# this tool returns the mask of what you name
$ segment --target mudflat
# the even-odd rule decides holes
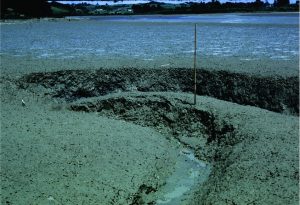
[[[122,205],[163,204],[175,205],[210,204],[299,204],[299,15],[295,13],[268,14],[230,14],[151,16],[81,17],[77,18],[1,21],[1,74],[0,81],[1,105],[1,204],[118,204]],[[193,29],[196,22],[198,30],[197,61],[197,103],[193,105]]]
[[[7,75],[1,77],[1,173],[2,203],[13,204],[106,204],[297,204],[299,190],[298,119],[295,98],[287,96],[298,91],[293,84],[289,86],[286,78],[276,78],[269,80],[264,92],[272,94],[277,99],[268,104],[258,102],[268,102],[259,91],[250,98],[241,93],[254,92],[238,81],[246,77],[230,73],[206,73],[213,79],[218,79],[220,74],[225,81],[234,77],[235,86],[221,89],[216,84],[207,84],[203,88],[208,96],[197,96],[197,105],[192,104],[193,96],[187,88],[190,78],[180,81],[173,77],[181,70],[154,70],[150,72],[142,69],[132,69],[118,75],[119,70],[101,69],[97,70],[84,70],[32,73],[16,77]],[[242,101],[237,102],[223,97],[233,88]],[[251,85],[259,85],[262,77],[245,76],[255,82]],[[272,91],[278,83],[285,85],[280,92]],[[185,179],[176,184],[180,175]],[[166,79],[176,79],[172,82],[166,83]],[[181,166],[188,166],[187,171]]]

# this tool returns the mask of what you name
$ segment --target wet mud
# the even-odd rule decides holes
[[[37,95],[48,96],[66,104],[67,109],[72,111],[93,113],[115,119],[129,121],[142,126],[153,128],[168,138],[176,139],[178,143],[192,151],[197,159],[211,164],[212,168],[209,177],[191,189],[184,204],[271,204],[275,202],[281,203],[292,204],[297,201],[295,197],[298,192],[298,182],[297,127],[297,119],[293,115],[299,115],[298,87],[299,81],[298,77],[266,77],[217,71],[198,70],[197,94],[209,96],[238,104],[220,101],[210,98],[200,97],[200,104],[193,105],[191,96],[193,85],[191,70],[181,69],[150,69],[123,69],[77,70],[40,73],[34,73],[24,76],[17,80],[19,88],[29,90]],[[131,204],[154,204],[158,202],[163,193],[164,188],[145,185],[140,186],[136,193],[130,197]],[[277,114],[283,113],[288,115]]]
[[[193,77],[192,70],[186,69],[141,69],[125,68],[123,69],[76,70],[68,70],[53,72],[45,72],[29,74],[19,79],[19,85],[24,88],[40,86],[40,88],[46,89],[44,93],[57,98],[62,98],[70,102],[81,98],[101,96],[111,93],[118,92],[138,91],[143,92],[185,92],[189,93],[193,92]],[[254,106],[276,112],[294,115],[299,115],[299,77],[281,77],[277,76],[269,77],[238,73],[233,73],[226,71],[208,71],[200,68],[197,72],[197,95],[211,96],[215,98],[240,104]]]

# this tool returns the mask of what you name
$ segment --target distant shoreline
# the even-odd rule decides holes
[[[107,4],[103,5],[97,5],[85,3],[77,4],[65,4],[53,1],[51,2],[43,1],[43,7],[36,5],[25,4],[21,6],[17,4],[16,5],[7,3],[3,4],[1,11],[1,19],[25,19],[49,17],[58,18],[69,16],[83,16],[130,15],[154,15],[158,14],[162,15],[195,14],[206,14],[229,13],[257,13],[280,12],[295,12],[299,13],[299,4],[295,3],[295,4],[278,5],[263,2],[259,0],[254,2],[240,3],[233,3],[229,2],[223,3],[213,0],[213,1],[204,3],[202,2],[198,3],[194,2],[175,4],[151,1],[147,3],[131,4],[116,4],[111,5]]]
[[[68,20],[72,18],[73,17],[91,17],[104,16],[102,17],[109,16],[182,16],[197,15],[201,15],[228,14],[232,13],[233,14],[237,14],[244,15],[253,14],[270,15],[275,14],[273,15],[280,14],[286,15],[289,14],[300,14],[300,12],[298,11],[255,11],[251,12],[234,12],[214,13],[210,13],[190,14],[192,13],[184,14],[113,14],[93,15],[87,15],[67,16],[63,16],[57,17],[53,16],[49,17],[42,17],[22,18],[2,18],[0,19],[0,23],[3,22],[16,21],[41,20],[47,20],[51,21],[60,19],[64,19]]]

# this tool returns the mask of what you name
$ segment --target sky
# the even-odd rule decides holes
[[[106,4],[110,5],[121,4],[131,4],[146,3],[151,1],[149,0],[124,0],[122,1],[124,2],[120,1],[116,3],[113,3],[113,1],[87,1],[85,2],[88,3],[96,5],[96,4],[100,5],[104,5]],[[157,2],[163,2],[177,4],[188,2],[209,2],[212,0],[154,0]],[[218,0],[222,3],[229,2],[253,2],[256,0]],[[86,1],[84,1],[57,1],[61,3],[76,4],[81,3]],[[274,2],[274,0],[261,0],[264,2],[268,1],[269,3],[273,4]],[[290,0],[290,3],[294,3],[297,1],[295,0]]]

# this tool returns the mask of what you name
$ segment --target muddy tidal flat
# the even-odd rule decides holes
[[[209,15],[90,17],[1,22],[1,75],[0,80],[1,104],[1,204],[115,204],[126,205],[161,204],[177,205],[210,204],[298,204],[299,184],[299,47],[298,14],[223,14]],[[199,39],[197,69],[197,103],[194,105],[192,62],[193,39],[192,35],[194,22],[198,24]]]

